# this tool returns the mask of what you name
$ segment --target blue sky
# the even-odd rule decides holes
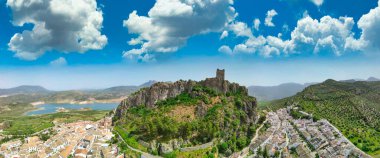
[[[199,80],[213,75],[216,68],[226,68],[227,78],[245,85],[272,85],[288,82],[318,82],[329,78],[338,79],[380,77],[379,67],[380,63],[380,8],[377,0],[347,0],[343,2],[338,0],[209,0],[202,1],[168,0],[146,0],[142,3],[137,0],[123,1],[95,0],[0,0],[0,87],[10,87],[25,84],[41,85],[53,89],[102,88],[110,86],[140,84],[148,80],[173,81],[179,79],[192,79]]]

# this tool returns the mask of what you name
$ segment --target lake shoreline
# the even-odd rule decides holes
[[[85,109],[96,110],[111,110],[115,109],[118,105],[118,103],[97,103],[81,104],[77,104],[59,103],[44,103],[46,104],[37,105],[33,106],[36,108],[28,111],[23,114],[25,116],[31,116],[49,114],[56,113],[63,112],[58,110],[60,109],[64,109],[68,111],[80,111]]]

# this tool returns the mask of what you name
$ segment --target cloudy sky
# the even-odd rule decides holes
[[[112,1],[108,0],[0,0],[0,89],[24,84],[39,85],[52,89],[102,88],[110,86],[140,84],[148,80],[171,81],[179,79],[191,79],[198,80],[214,75],[215,68],[224,68],[228,79],[246,85],[274,85],[286,82],[318,82],[330,78],[338,80],[356,78],[380,77],[380,1],[375,0],[282,0],[144,0]]]

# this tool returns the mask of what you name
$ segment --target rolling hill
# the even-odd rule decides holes
[[[149,86],[157,81],[150,81],[138,86],[120,86],[103,89],[95,90],[80,90],[58,91],[51,91],[44,88],[40,86],[22,86],[14,88],[0,90],[0,95],[4,95],[0,99],[0,114],[15,115],[20,115],[29,110],[33,109],[32,102],[37,102],[42,101],[48,103],[62,103],[97,102],[119,102],[127,96],[141,88]]]
[[[303,91],[298,93],[294,96],[272,102],[268,108],[275,109],[291,105],[297,106],[301,110],[312,114],[315,119],[325,118],[333,124],[353,143],[362,150],[372,155],[380,155],[380,81],[374,81],[340,82],[332,80],[326,80],[325,82],[307,87]]]
[[[318,83],[314,82],[312,83],[307,83],[303,84],[295,83],[284,83],[279,85],[273,86],[249,86],[248,88],[250,97],[251,96],[252,96],[256,97],[258,101],[270,101],[274,100],[281,99],[292,96],[299,92],[300,92],[310,85],[316,84]],[[380,79],[374,77],[370,77],[367,79],[359,79],[339,80],[342,82],[351,82],[364,81],[373,82],[380,81]]]
[[[47,93],[52,92],[40,86],[36,86],[22,85],[24,86],[13,87],[15,88],[4,89],[0,89],[0,95],[8,95],[25,94],[42,93]]]

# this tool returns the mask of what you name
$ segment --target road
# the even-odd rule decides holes
[[[256,129],[255,135],[251,140],[250,144],[242,150],[231,155],[230,158],[243,158],[248,156],[249,152],[249,147],[255,142],[259,135],[259,132],[264,125],[267,121],[267,117],[265,120],[258,129]]]
[[[118,134],[119,138],[120,139],[126,144],[127,144],[127,147],[131,150],[137,152],[141,154],[141,158],[162,158],[162,157],[150,154],[145,152],[138,149],[136,149],[128,145],[127,142],[125,142],[125,141],[120,135],[117,131],[116,133]]]

